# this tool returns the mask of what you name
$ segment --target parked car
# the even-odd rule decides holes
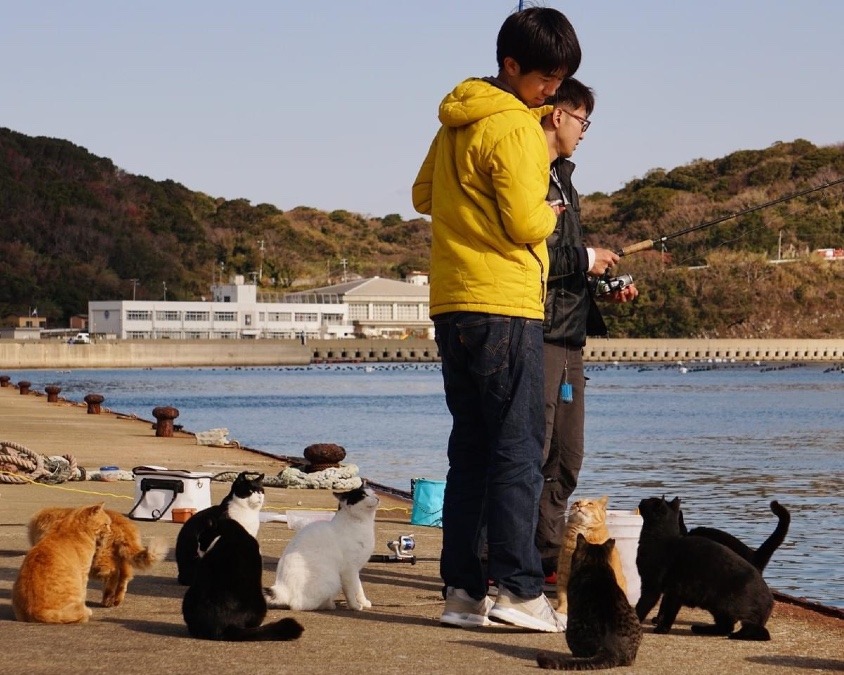
[[[78,332],[74,338],[72,338],[70,342],[73,344],[90,344],[91,341],[89,333],[85,332]]]

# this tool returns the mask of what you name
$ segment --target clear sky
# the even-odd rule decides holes
[[[3,2],[0,25],[0,125],[30,135],[67,139],[131,173],[172,180],[211,196],[271,203],[284,210],[300,205],[380,216],[396,213],[413,218],[410,187],[438,124],[435,116],[440,99],[463,78],[496,74],[495,39],[501,23],[518,5],[518,0],[146,0],[137,3],[102,0]],[[597,91],[594,123],[577,151],[575,182],[581,193],[612,192],[655,167],[670,169],[698,158],[713,159],[740,149],[763,149],[775,142],[804,138],[818,145],[844,143],[844,3],[839,0],[610,0],[568,3],[550,0],[543,3],[567,13],[579,36],[584,56],[577,77]]]

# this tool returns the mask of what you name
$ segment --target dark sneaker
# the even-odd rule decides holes
[[[551,594],[556,595],[557,589],[557,573],[556,571],[545,577],[544,584],[544,592],[547,594]]]

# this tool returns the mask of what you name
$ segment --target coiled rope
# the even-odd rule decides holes
[[[37,453],[20,444],[10,441],[0,441],[0,482],[12,484],[22,484],[34,481],[49,484],[55,484],[78,478],[80,474],[75,457],[71,455],[55,456],[48,456]]]
[[[329,489],[337,491],[346,491],[358,488],[362,485],[362,480],[359,476],[359,466],[352,464],[345,464],[338,467],[332,467],[312,473],[306,473],[293,467],[288,467],[284,469],[275,476],[266,476],[261,483],[266,487],[317,489]],[[233,471],[223,472],[213,476],[213,480],[222,482],[233,481],[238,474]]]

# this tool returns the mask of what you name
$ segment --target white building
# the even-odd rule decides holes
[[[428,287],[378,277],[281,296],[263,293],[259,299],[256,285],[244,283],[243,276],[237,275],[231,283],[211,286],[212,299],[208,301],[137,301],[133,300],[91,301],[88,305],[89,331],[92,337],[107,336],[122,339],[331,339],[351,337],[391,337],[411,335],[433,337],[433,325],[428,315],[429,301]]]
[[[348,317],[354,328],[354,334],[358,337],[385,337],[398,338],[410,336],[433,339],[433,324],[429,316],[430,298],[430,287],[416,281],[412,283],[377,277],[373,277],[285,295],[284,300],[289,302],[318,303],[340,302],[348,307]]]

